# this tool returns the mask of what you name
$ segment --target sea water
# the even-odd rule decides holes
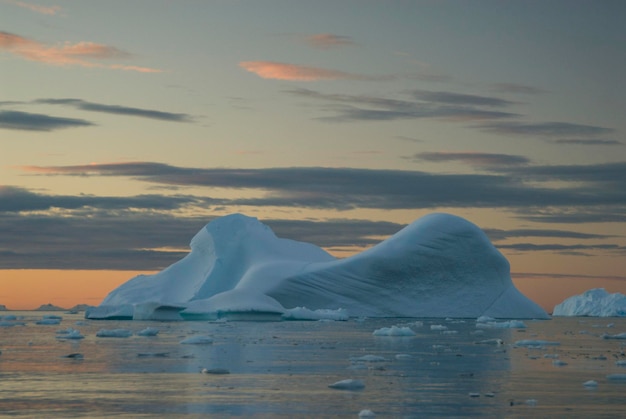
[[[394,418],[455,417],[626,417],[626,366],[625,339],[606,339],[626,332],[626,318],[557,318],[541,321],[523,321],[522,328],[478,327],[475,319],[351,319],[347,321],[294,321],[272,322],[229,321],[207,322],[93,321],[83,319],[82,314],[27,312],[0,312],[0,417],[66,418],[75,417],[211,417],[358,418],[360,412],[371,411],[378,417]],[[373,331],[391,327],[408,328],[416,334],[408,336],[376,336]],[[328,386],[345,379],[362,385],[338,390]],[[59,315],[59,324],[37,324],[45,314]],[[180,343],[194,336],[200,343]],[[137,335],[148,328],[150,337]]]

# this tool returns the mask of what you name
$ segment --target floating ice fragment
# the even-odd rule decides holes
[[[77,340],[82,339],[85,337],[77,330],[72,328],[68,328],[66,329],[57,331],[57,338],[60,339],[75,339]]]
[[[560,342],[541,340],[520,340],[515,342],[515,346],[537,347],[550,346],[556,346],[560,345]]]
[[[615,365],[623,367],[626,367],[626,360],[619,360],[615,362]]]
[[[159,333],[159,329],[151,327],[148,327],[138,332],[137,333],[138,336],[144,336],[148,337],[151,336],[155,336]]]
[[[487,339],[474,342],[476,344],[482,344],[495,345],[499,346],[504,344],[504,342],[502,339],[496,338],[492,338],[494,339]]]
[[[589,380],[585,382],[582,385],[587,388],[595,388],[598,386],[598,382],[594,380]]]
[[[362,380],[354,379],[345,379],[336,382],[327,386],[330,388],[344,390],[360,390],[366,387]]]
[[[181,344],[211,344],[213,343],[213,339],[211,337],[207,336],[193,336],[185,339],[179,342]]]
[[[374,336],[413,336],[416,334],[411,328],[407,327],[399,327],[394,325],[390,327],[385,327],[375,330],[373,333]]]
[[[368,409],[363,409],[365,410],[361,410],[358,415],[359,418],[372,418],[376,416],[374,412]]]
[[[138,352],[137,357],[153,357],[162,358],[169,357],[169,353],[167,352],[145,352],[143,353],[139,353]]]
[[[529,399],[525,401],[525,404],[532,407],[536,406],[538,402],[536,399]]]
[[[360,357],[356,357],[350,358],[352,362],[382,362],[387,361],[387,359],[381,356],[373,355],[369,354],[371,355],[365,355]]]
[[[488,392],[483,395],[486,397],[492,398],[495,397],[495,393],[493,392]]]
[[[56,325],[60,324],[61,320],[62,319],[52,318],[44,318],[42,319],[37,321],[36,324],[39,325]]]
[[[132,332],[130,330],[126,329],[118,328],[120,329],[101,329],[96,333],[96,337],[107,338],[127,338],[131,336],[132,336]]]
[[[336,310],[328,309],[323,309],[311,310],[304,307],[296,307],[291,309],[287,309],[282,315],[282,318],[286,320],[325,320],[346,321],[350,318],[347,310],[340,308]]]
[[[626,339],[626,331],[625,333],[616,334],[614,335],[604,334],[601,336],[605,339]]]
[[[472,398],[476,398],[480,397],[480,393],[478,392],[471,392],[467,395]]]
[[[494,318],[487,316],[481,316],[476,319],[477,323],[481,323],[494,322],[495,320]]]
[[[626,381],[626,374],[621,374],[610,374],[606,376],[607,379],[613,381]]]
[[[552,361],[552,365],[558,367],[560,367],[568,365],[567,362],[561,361],[563,360],[555,359]]]
[[[559,355],[557,354],[545,354],[544,353],[543,358],[558,359],[559,357]]]
[[[398,360],[407,360],[412,359],[412,356],[409,354],[396,354],[395,357]]]
[[[518,320],[511,320],[509,321],[497,322],[493,321],[489,322],[480,322],[476,324],[476,328],[481,328],[485,329],[492,328],[526,328],[525,322]]]
[[[80,353],[73,353],[66,355],[62,356],[63,358],[67,358],[71,359],[80,360],[84,359],[84,355]]]
[[[439,331],[443,331],[448,329],[448,327],[444,325],[436,324],[435,325],[431,325],[430,328],[432,330]]]
[[[220,368],[214,368],[206,369],[208,368],[203,368],[202,370],[201,368],[201,373],[205,374],[222,375],[230,374],[230,372],[228,369]]]

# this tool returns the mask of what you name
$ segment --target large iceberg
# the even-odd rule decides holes
[[[315,245],[276,237],[270,228],[255,219],[237,213],[215,219],[199,231],[190,242],[191,252],[182,259],[157,274],[137,276],[110,292],[98,307],[91,308],[85,313],[88,319],[207,319],[223,317],[275,320],[299,306],[311,310],[342,310],[351,316],[388,317],[443,317],[548,318],[546,312],[519,292],[511,281],[508,261],[491,243],[481,229],[461,217],[436,212],[421,218],[372,248],[348,258],[337,259]]]
[[[603,288],[586,290],[583,294],[570,297],[554,307],[553,316],[581,316],[604,317],[626,317],[626,296],[620,293],[609,293]]]

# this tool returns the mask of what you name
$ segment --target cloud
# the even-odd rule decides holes
[[[115,47],[91,42],[65,43],[61,45],[51,46],[8,32],[0,31],[0,49],[25,59],[52,65],[65,66],[78,66],[92,68],[105,68],[149,73],[162,72],[156,69],[137,66],[128,66],[117,64],[103,64],[97,61],[115,59],[126,59],[132,55]]]
[[[149,109],[138,108],[116,105],[107,105],[98,103],[90,102],[84,100],[71,98],[64,98],[60,99],[38,99],[33,102],[43,104],[71,106],[81,110],[105,113],[119,115],[131,116],[154,119],[175,122],[188,122],[192,121],[191,116],[187,114],[167,112]]]
[[[537,185],[535,176],[524,177],[522,172],[513,167],[502,169],[496,174],[437,174],[415,171],[342,168],[306,167],[251,169],[201,168],[186,168],[151,162],[131,162],[73,166],[30,166],[20,168],[26,172],[48,175],[100,176],[123,176],[160,185],[179,186],[198,186],[212,188],[256,189],[264,193],[263,197],[249,198],[245,197],[221,201],[223,205],[303,207],[343,210],[357,208],[407,209],[447,207],[466,208],[506,207],[515,209],[522,208],[561,206],[589,207],[607,205],[620,208],[626,205],[624,163],[613,165],[575,165],[558,168],[552,172],[546,167],[538,166],[536,175],[545,181],[556,180],[572,183],[564,185],[542,187]],[[566,175],[571,172],[580,174],[572,179]],[[525,167],[531,174],[534,166]],[[612,182],[614,176],[622,176]]]
[[[460,121],[468,121],[496,119],[515,117],[519,115],[513,113],[482,109],[478,106],[469,106],[465,104],[457,104],[441,103],[447,96],[447,100],[484,101],[496,102],[495,98],[490,98],[450,93],[438,92],[427,100],[404,100],[364,95],[327,94],[308,89],[297,88],[284,91],[289,94],[331,104],[331,106],[322,107],[322,110],[333,112],[334,116],[319,118],[324,121],[333,122],[368,121],[388,121],[404,119],[439,118]]]
[[[325,49],[342,46],[346,46],[354,45],[354,41],[348,36],[344,36],[327,33],[308,35],[305,39],[308,45],[317,48]]]
[[[239,63],[240,67],[265,79],[270,79],[292,81],[305,81],[309,82],[323,80],[338,80],[342,79],[361,80],[382,79],[378,77],[373,77],[322,68],[269,61],[245,61]]]
[[[520,94],[535,95],[540,94],[547,93],[547,91],[539,88],[527,85],[514,83],[495,83],[491,85],[491,90],[502,93],[511,93]]]
[[[187,217],[153,213],[114,212],[92,211],[89,216],[29,215],[10,213],[0,213],[0,229],[3,233],[0,237],[0,269],[108,269],[153,270],[161,269],[179,260],[187,254],[190,240],[212,217]],[[317,220],[291,220],[269,219],[262,221],[271,227],[279,237],[314,243],[320,246],[349,246],[364,247],[376,243],[380,240],[371,236],[389,236],[405,226],[396,223],[345,219]]]
[[[43,114],[22,112],[18,111],[0,110],[0,128],[8,129],[34,131],[51,131],[59,129],[75,127],[91,126],[95,124],[82,119],[67,118],[51,116]]]
[[[602,146],[608,146],[625,145],[621,142],[616,140],[600,139],[593,138],[589,139],[557,139],[552,142],[559,144],[577,145]]]
[[[51,6],[44,6],[25,2],[16,0],[3,0],[7,3],[27,9],[37,13],[48,15],[55,15],[61,11],[61,7],[57,5]]]
[[[489,153],[467,152],[421,152],[413,155],[410,159],[417,161],[443,162],[454,161],[458,161],[475,166],[495,166],[526,165],[530,163],[529,159],[522,156],[505,154]]]
[[[541,229],[517,229],[507,230],[486,228],[484,231],[491,240],[495,242],[512,238],[526,237],[557,238],[561,238],[581,240],[600,239],[605,239],[617,236],[609,235],[585,233],[567,230]]]
[[[613,129],[604,127],[589,125],[564,122],[523,123],[521,122],[493,122],[479,125],[476,127],[486,131],[504,135],[517,135],[547,137],[585,137],[609,134],[614,133]]]
[[[501,98],[458,93],[445,91],[414,90],[412,93],[417,99],[422,101],[439,103],[457,105],[483,106],[494,107],[503,107],[515,104],[517,102],[512,102]]]
[[[614,244],[577,244],[573,245],[555,244],[544,244],[522,243],[517,243],[515,244],[502,244],[498,245],[498,249],[506,249],[525,252],[534,251],[548,251],[566,254],[571,254],[583,256],[585,255],[592,256],[587,251],[604,250],[615,251],[623,254],[626,249],[625,247]]]

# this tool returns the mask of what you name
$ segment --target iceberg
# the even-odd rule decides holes
[[[554,307],[553,316],[579,316],[602,317],[626,317],[626,296],[620,293],[609,293],[603,288],[594,288],[586,291],[582,294],[570,297]]]
[[[421,218],[372,248],[345,259],[338,259],[312,244],[277,237],[269,227],[254,218],[239,214],[233,214],[215,219],[202,228],[190,241],[191,251],[182,259],[154,275],[138,275],[111,291],[99,306],[87,309],[84,317],[92,319],[192,320],[225,318],[242,319],[282,320],[293,316],[295,308],[305,307],[309,310],[333,310],[354,317],[391,317],[476,318],[482,316],[497,318],[548,318],[546,312],[518,291],[511,280],[509,262],[492,244],[481,229],[463,218],[443,213],[434,213]]]

